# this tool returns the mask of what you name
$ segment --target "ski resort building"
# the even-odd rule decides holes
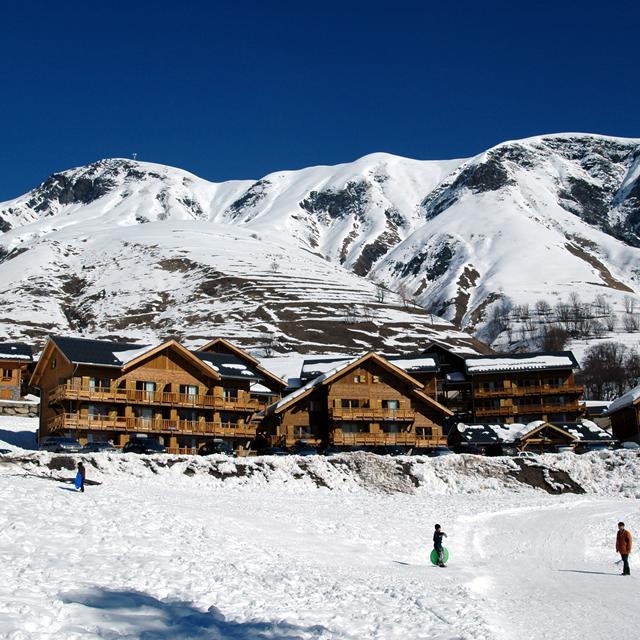
[[[2,342],[0,346],[0,400],[19,400],[22,396],[23,385],[26,380],[26,375],[33,362],[33,353],[30,345],[23,343],[14,343]]]
[[[262,428],[273,444],[290,446],[301,439],[315,445],[346,447],[383,447],[387,446],[428,447],[443,444],[445,440],[442,425],[445,418],[452,415],[451,411],[436,401],[431,395],[435,390],[435,362],[431,359],[398,357],[392,360],[371,352],[361,356],[344,360],[310,359],[303,363],[300,375],[301,386],[267,408],[262,415]]]
[[[122,447],[133,435],[156,436],[171,452],[191,453],[211,438],[223,438],[237,447],[244,446],[255,437],[256,427],[252,417],[278,396],[285,383],[257,364],[252,357],[226,341],[215,340],[196,351],[190,351],[173,339],[156,346],[52,336],[48,340],[30,382],[41,390],[40,435],[71,435],[85,441],[109,440]]]
[[[530,423],[490,424],[469,424],[459,423],[448,432],[447,445],[453,450],[460,453],[479,451],[487,455],[496,455],[513,454],[517,451],[529,451],[535,453],[557,452],[563,450],[571,450],[581,445],[595,446],[599,445],[606,446],[612,444],[614,438],[611,433],[589,420],[582,420],[574,423],[554,424],[543,421],[534,421]]]
[[[640,385],[612,402],[607,409],[606,416],[610,419],[612,431],[615,437],[621,441],[633,441],[640,442]]]
[[[583,387],[575,383],[574,371],[580,367],[570,351],[511,354],[472,354],[460,349],[452,349],[445,345],[433,343],[423,353],[434,358],[437,365],[437,399],[454,412],[459,421],[467,423],[527,423],[539,420],[551,422],[575,422],[582,412],[579,402],[583,393]]]

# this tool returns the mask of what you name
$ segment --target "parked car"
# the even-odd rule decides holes
[[[576,452],[574,446],[570,445],[558,445],[553,452],[556,453],[571,453]]]
[[[299,440],[294,443],[294,445],[290,448],[290,452],[295,455],[308,456],[312,455],[316,455],[318,452],[316,448],[305,440]]]
[[[82,449],[82,453],[95,453],[106,452],[113,453],[118,451],[118,449],[108,442],[91,442],[84,445]]]
[[[524,450],[526,451],[519,451],[516,456],[516,457],[521,458],[529,458],[527,459],[535,458],[537,457],[535,453],[530,451]]]
[[[640,444],[634,441],[624,441],[626,442],[622,442],[615,448],[626,450],[635,451],[639,451],[640,449]]]
[[[426,450],[426,455],[429,457],[440,457],[454,454],[452,450],[445,446],[438,446],[436,447],[431,447]]]
[[[204,456],[220,454],[231,456],[236,456],[235,452],[232,446],[227,442],[220,439],[214,439],[207,442],[200,447],[197,454]]]
[[[392,456],[407,455],[407,449],[404,447],[396,445],[381,445],[377,446],[373,449],[373,453],[380,455],[388,455]]]
[[[271,455],[280,456],[284,456],[288,455],[288,451],[283,448],[279,447],[268,447],[258,451],[258,455],[261,456]]]
[[[82,451],[82,446],[78,440],[70,437],[54,436],[46,436],[40,440],[39,445],[40,450],[58,453],[78,453]]]
[[[151,438],[139,439],[141,438],[131,440],[125,444],[122,450],[123,453],[149,454],[166,453],[166,447],[158,442],[158,441]]]
[[[576,445],[574,451],[577,454],[583,454],[592,452],[597,451],[606,451],[610,449],[609,443],[589,443],[581,442]]]

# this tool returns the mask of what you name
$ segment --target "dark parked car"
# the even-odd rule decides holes
[[[640,444],[634,441],[624,441],[617,444],[615,448],[630,451],[640,451]]]
[[[316,455],[318,452],[316,448],[306,441],[302,440],[298,440],[293,445],[290,450],[292,454],[297,455],[305,456]]]
[[[92,442],[84,445],[82,449],[83,453],[116,452],[119,450],[110,443],[108,442]]]
[[[454,454],[452,450],[445,446],[436,446],[426,450],[426,455],[429,457],[441,457]]]
[[[588,443],[582,442],[577,444],[574,449],[574,453],[578,454],[582,454],[599,451],[606,451],[611,449],[609,443]]]
[[[166,453],[166,447],[153,439],[133,439],[125,444],[122,450],[123,453],[149,454]]]
[[[232,446],[227,442],[218,439],[214,439],[203,444],[198,450],[198,454],[204,456],[220,454],[231,456],[235,456],[235,452]]]
[[[48,436],[41,439],[39,443],[39,449],[45,451],[57,453],[78,453],[82,451],[82,446],[77,439],[69,437],[53,436]]]
[[[258,451],[258,455],[261,456],[273,455],[274,456],[284,456],[289,455],[287,451],[283,448],[279,447],[268,447],[270,448],[265,448]]]
[[[380,445],[382,446],[377,446],[373,449],[373,453],[380,455],[388,455],[392,456],[407,455],[407,450],[405,447],[394,445]]]

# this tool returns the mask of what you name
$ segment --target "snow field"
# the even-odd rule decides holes
[[[589,494],[551,496],[506,476],[512,461],[455,455],[436,460],[345,455],[336,465],[322,457],[233,460],[222,458],[115,455],[85,455],[89,484],[84,495],[70,489],[75,458],[17,449],[0,460],[0,564],[0,638],[14,640],[54,638],[241,639],[412,639],[519,640],[635,637],[638,619],[635,615],[637,552],[632,553],[632,578],[620,578],[614,546],[616,523],[622,518],[636,536],[640,525],[640,457],[632,453],[544,456],[539,461],[550,469],[564,468]],[[28,446],[35,419],[1,418],[0,439]],[[433,523],[443,524],[452,558],[445,571],[429,564]]]

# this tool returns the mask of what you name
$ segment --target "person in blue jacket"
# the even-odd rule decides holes
[[[435,524],[435,529],[433,537],[434,547],[438,555],[438,567],[445,567],[444,560],[444,550],[442,541],[444,537],[447,537],[447,535],[441,528],[440,524]]]
[[[79,481],[80,479],[78,490],[82,492],[84,492],[85,479],[86,471],[84,466],[82,462],[78,462],[78,471]]]

